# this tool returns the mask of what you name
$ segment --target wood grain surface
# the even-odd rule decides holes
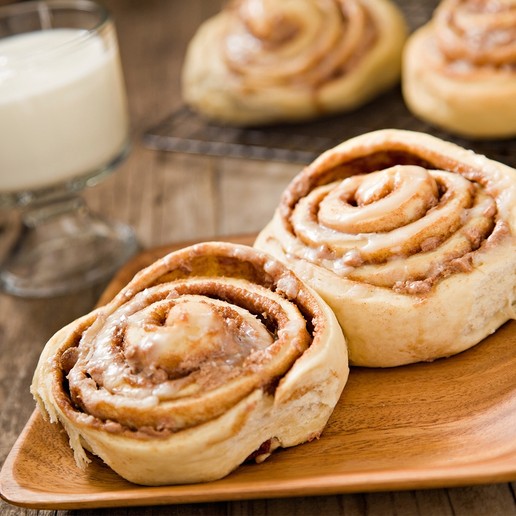
[[[254,162],[233,159],[196,157],[148,150],[141,145],[141,133],[164,118],[180,103],[179,74],[186,44],[201,21],[218,10],[223,0],[106,0],[117,25],[130,106],[133,135],[133,152],[119,170],[100,185],[85,192],[85,197],[92,210],[133,225],[143,250],[181,241],[256,232],[269,220],[282,190],[299,169],[296,165]],[[157,506],[159,499],[150,499],[142,507],[50,511],[25,509],[0,501],[1,516],[142,515],[252,515],[256,516],[334,514],[365,516],[413,515],[516,516],[515,483],[495,476],[478,485],[440,489],[392,490],[373,493],[368,487],[359,493],[310,496],[304,491],[292,497],[270,498],[256,499]],[[34,403],[28,390],[40,351],[50,336],[62,326],[93,308],[107,285],[98,285],[75,294],[42,300],[25,300],[0,294],[0,464],[4,461],[34,410]],[[474,424],[465,432],[459,430],[445,448],[465,453],[472,451],[475,428],[482,428],[482,446],[473,450],[474,456],[486,462],[503,449],[496,413],[504,409],[490,404],[489,395],[482,395],[480,406],[465,403],[476,374],[472,370],[465,385],[453,382],[454,372],[441,372],[439,378],[455,394],[459,423],[470,413]],[[433,421],[446,421],[451,431],[457,424],[450,414],[435,412],[433,396],[415,400],[428,432],[434,431]],[[429,450],[419,468],[436,461],[447,462],[441,449],[425,434],[418,434],[423,448],[427,441]],[[507,370],[501,362],[494,370],[486,392],[490,393],[499,384],[509,394],[514,387],[501,372]],[[0,240],[5,241],[16,226],[17,216],[2,213]],[[387,418],[389,409],[378,404],[376,418]],[[278,453],[278,460],[289,462],[295,453]],[[330,449],[322,458],[333,468],[333,453]],[[343,429],[332,423],[325,438],[332,439],[332,433]],[[30,481],[42,475],[33,469],[25,473]],[[409,423],[400,409],[399,414],[401,428]],[[360,404],[349,409],[350,414],[360,414]],[[514,407],[514,396],[508,396],[506,407]],[[494,416],[495,435],[487,420]],[[471,356],[482,351],[483,345],[472,351]],[[400,391],[400,403],[408,402]],[[68,470],[60,470],[63,480]],[[368,403],[377,401],[379,392]],[[361,424],[351,419],[346,424]],[[324,445],[322,438],[315,446]],[[505,429],[510,435],[514,427]],[[475,360],[468,365],[474,369]]]

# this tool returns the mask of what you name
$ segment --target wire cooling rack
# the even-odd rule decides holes
[[[208,121],[183,105],[157,125],[145,132],[143,138],[145,146],[158,150],[213,156],[219,156],[305,164],[314,160],[319,154],[345,140],[363,133],[384,128],[406,129],[428,133],[470,149],[516,168],[516,139],[497,141],[477,141],[460,138],[435,128],[414,117],[406,108],[399,85],[358,110],[305,123],[285,124],[263,127],[241,128]],[[411,31],[429,20],[438,0],[425,0],[409,2],[398,0],[398,4],[404,13]]]

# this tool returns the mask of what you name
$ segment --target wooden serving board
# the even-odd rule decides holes
[[[64,432],[59,426],[49,424],[35,411],[9,455],[0,474],[0,494],[10,503],[27,507],[49,509],[149,505],[276,497],[318,495],[364,491],[442,487],[516,480],[516,322],[512,321],[472,349],[447,359],[383,370],[377,369],[353,368],[347,386],[323,434],[319,440],[275,453],[262,464],[244,464],[226,478],[211,483],[158,487],[142,487],[126,482],[95,457],[85,472],[77,469]],[[180,245],[173,245],[143,252],[122,268],[101,297],[100,303],[107,302],[140,269]],[[252,235],[227,239],[239,243],[252,243]]]

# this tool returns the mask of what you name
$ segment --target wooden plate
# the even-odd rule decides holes
[[[0,493],[8,502],[26,507],[52,509],[167,504],[272,497],[319,495],[363,491],[442,487],[516,480],[516,321],[512,321],[472,349],[451,358],[385,370],[354,368],[342,397],[320,440],[277,452],[263,464],[244,464],[224,479],[210,483],[161,487],[140,487],[123,480],[95,457],[85,472],[76,468],[65,434],[58,426],[46,423],[36,411],[28,422],[5,463],[0,476]],[[123,268],[108,287],[99,302],[106,302],[141,268],[177,246],[168,246],[142,253]],[[231,240],[250,244],[252,236],[231,238]]]

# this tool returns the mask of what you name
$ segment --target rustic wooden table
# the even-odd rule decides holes
[[[217,0],[146,0],[108,0],[107,4],[117,24],[130,104],[134,143],[131,155],[119,170],[100,185],[84,193],[90,207],[106,216],[123,221],[133,226],[143,249],[178,241],[257,231],[268,221],[283,189],[300,167],[295,165],[191,156],[146,149],[141,142],[142,132],[165,117],[180,103],[179,72],[186,44],[201,20],[216,12],[221,2]],[[415,515],[516,515],[516,482],[460,488],[263,500],[115,509],[83,510],[81,514],[236,514],[274,515],[278,514]],[[26,300],[0,295],[0,463],[4,460],[34,408],[34,402],[29,392],[31,378],[41,350],[47,339],[60,327],[87,311],[95,304],[105,285],[99,285],[76,294],[43,300]],[[0,500],[0,514],[7,516],[22,514],[71,514],[75,511],[37,511],[14,507]]]

